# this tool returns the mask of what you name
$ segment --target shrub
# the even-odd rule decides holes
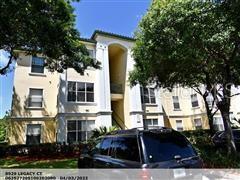
[[[7,132],[7,119],[0,119],[0,142],[2,142],[6,140]]]
[[[194,131],[186,131],[182,132],[188,139],[192,144],[198,152],[200,156],[203,160],[205,169],[206,168],[240,168],[240,155],[232,156],[234,155],[228,156],[227,153],[226,149],[222,149],[218,147],[215,147],[213,143],[212,142],[211,135],[209,130],[196,130]]]
[[[119,130],[117,129],[120,129],[115,126],[110,127],[108,128],[104,126],[97,128],[95,128],[92,132],[92,134],[91,139],[95,139],[101,136],[106,135],[106,134],[111,132],[114,131]]]
[[[78,155],[80,152],[81,154],[82,146],[83,148],[82,144],[73,144],[69,145],[56,143],[45,143],[47,144],[31,145],[16,145],[8,146],[6,151],[7,155],[13,156],[20,155],[25,155],[39,157],[45,157],[61,155]]]

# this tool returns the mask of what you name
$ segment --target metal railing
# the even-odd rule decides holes
[[[118,126],[120,126],[121,129],[128,129],[128,128],[125,124],[123,120],[121,118],[117,113],[113,111],[112,113],[112,117],[115,121]]]

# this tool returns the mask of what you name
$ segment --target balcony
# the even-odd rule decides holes
[[[122,84],[110,83],[111,100],[114,101],[120,100],[123,99],[123,89]]]

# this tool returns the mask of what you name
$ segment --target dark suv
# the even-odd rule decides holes
[[[95,147],[84,152],[80,157],[78,161],[78,167],[81,168],[202,168],[202,161],[188,140],[180,133],[172,129],[162,127],[157,129],[139,130],[140,129],[121,130],[115,131],[103,137],[99,138]]]

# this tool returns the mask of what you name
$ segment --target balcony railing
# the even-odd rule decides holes
[[[110,83],[110,89],[112,94],[123,94],[123,89],[122,84]]]

